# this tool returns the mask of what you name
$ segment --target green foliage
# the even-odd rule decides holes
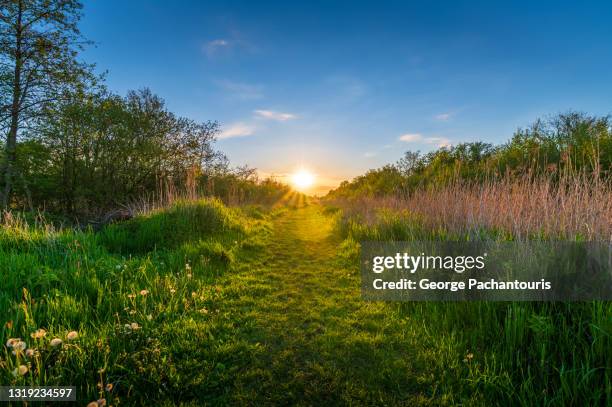
[[[612,125],[609,117],[597,117],[575,112],[571,112],[553,117],[546,121],[538,120],[527,129],[519,129],[508,143],[497,147],[482,142],[462,143],[455,146],[441,148],[435,151],[425,154],[409,151],[394,165],[387,165],[379,169],[371,170],[349,182],[344,182],[327,196],[331,198],[377,196],[410,192],[422,187],[434,185],[438,187],[458,180],[467,181],[479,181],[503,177],[514,177],[544,175],[556,179],[564,175],[573,175],[581,173],[593,174],[607,180],[612,173]]]

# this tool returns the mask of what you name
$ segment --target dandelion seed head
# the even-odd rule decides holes
[[[55,347],[62,345],[63,342],[62,339],[58,338],[55,338],[50,341],[50,346]]]
[[[78,332],[74,331],[72,331],[68,333],[66,337],[67,340],[73,340],[78,338]]]

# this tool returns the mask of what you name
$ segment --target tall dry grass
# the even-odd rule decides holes
[[[578,238],[591,241],[612,241],[612,187],[610,183],[584,175],[578,175],[556,181],[546,177],[496,180],[482,183],[470,183],[458,181],[449,185],[418,190],[413,193],[382,197],[369,197],[342,201],[334,203],[343,208],[348,216],[357,215],[366,223],[374,222],[381,208],[399,212],[405,211],[418,216],[427,228],[455,233],[466,233],[482,229],[496,229],[510,234],[517,239],[526,239],[536,236],[551,238],[574,239]]]

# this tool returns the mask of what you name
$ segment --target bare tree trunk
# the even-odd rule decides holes
[[[16,25],[16,36],[15,63],[13,83],[13,88],[11,112],[11,122],[9,131],[7,135],[6,146],[5,162],[3,166],[4,188],[2,195],[2,208],[7,209],[10,205],[13,187],[16,157],[17,133],[18,133],[21,93],[21,73],[23,61],[22,58],[22,32],[23,28],[22,23],[23,5],[23,1],[20,0],[18,10]]]

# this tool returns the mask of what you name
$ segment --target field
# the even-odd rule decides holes
[[[417,228],[405,215],[393,217],[387,212],[367,224],[358,222],[355,215],[302,198],[299,205],[229,208],[215,200],[186,201],[98,231],[53,230],[49,225],[28,226],[17,217],[8,220],[0,234],[0,251],[2,328],[0,338],[5,345],[0,362],[0,381],[9,384],[76,385],[81,403],[105,399],[108,405],[168,404],[227,405],[331,404],[336,405],[492,405],[589,405],[609,403],[612,398],[610,362],[611,307],[609,303],[405,303],[366,302],[360,299],[356,241],[365,238],[394,239],[411,237],[397,234]]]

